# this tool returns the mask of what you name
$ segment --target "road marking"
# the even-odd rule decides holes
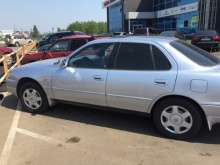
[[[17,131],[18,132],[22,134],[27,135],[35,138],[51,143],[56,144],[56,145],[63,144],[63,142],[52,138],[48,137],[35,133],[16,127],[18,126],[18,124],[21,112],[22,105],[21,104],[19,100],[18,102],[13,120],[8,136],[6,140],[6,142],[0,158],[0,165],[7,165],[10,154],[15,137]],[[7,93],[3,96],[7,96],[8,92]],[[3,100],[2,101],[3,103]]]
[[[12,147],[14,140],[15,136],[18,123],[20,116],[20,112],[21,106],[19,101],[18,103],[14,117],[9,133],[4,147],[2,154],[0,158],[0,165],[6,165],[8,161]]]
[[[17,132],[21,133],[25,135],[27,135],[31,137],[45,141],[51,143],[56,144],[59,145],[57,144],[62,144],[63,142],[49,137],[38,134],[30,131],[19,128],[17,128]]]

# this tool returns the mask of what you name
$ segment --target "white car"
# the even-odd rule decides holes
[[[7,46],[9,46],[13,45],[17,47],[23,45],[25,45],[32,42],[32,40],[22,35],[7,35],[4,40],[4,41]]]
[[[200,129],[202,122],[207,122],[210,130],[214,124],[220,123],[220,59],[196,47],[178,39],[161,37],[127,37],[125,38],[116,38],[96,40],[88,43],[75,51],[65,58],[46,60],[21,66],[10,71],[6,81],[9,91],[18,97],[26,110],[35,113],[39,113],[43,112],[56,103],[62,102],[111,110],[116,110],[136,112],[153,117],[155,125],[160,132],[168,137],[176,139],[186,139],[195,135]]]

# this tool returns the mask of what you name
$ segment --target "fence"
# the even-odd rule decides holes
[[[29,44],[25,45],[21,47],[15,51],[9,54],[2,55],[2,58],[0,60],[0,64],[3,63],[4,73],[0,79],[0,84],[4,81],[7,76],[9,71],[14,68],[21,65],[20,64],[21,61],[25,55],[26,54],[30,53],[35,47],[37,42],[35,41],[34,41]],[[14,56],[16,57],[16,61],[9,69],[7,64],[6,61],[9,56]],[[19,51],[21,54],[21,56],[19,56]]]

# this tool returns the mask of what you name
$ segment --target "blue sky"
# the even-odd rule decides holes
[[[0,0],[0,12],[1,10],[0,19],[0,30],[13,30],[15,26],[15,28],[20,31],[20,29],[30,31],[28,30],[32,29],[35,24],[41,33],[52,31],[53,27],[55,32],[59,26],[61,29],[65,29],[69,24],[76,21],[98,21],[96,22],[102,21],[107,22],[107,16],[106,9],[102,9],[102,2],[105,0]]]

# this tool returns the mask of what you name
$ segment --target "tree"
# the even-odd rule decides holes
[[[65,29],[60,29],[62,28],[57,27],[57,32],[65,31]]]
[[[34,25],[32,34],[31,34],[33,38],[35,38],[39,36],[39,32],[37,27],[38,26]]]
[[[81,31],[87,34],[91,34],[92,36],[92,34],[105,33],[107,32],[107,23],[105,22],[97,22],[93,21],[81,22],[76,21],[76,22],[71,23],[67,26],[67,30],[74,31]]]

